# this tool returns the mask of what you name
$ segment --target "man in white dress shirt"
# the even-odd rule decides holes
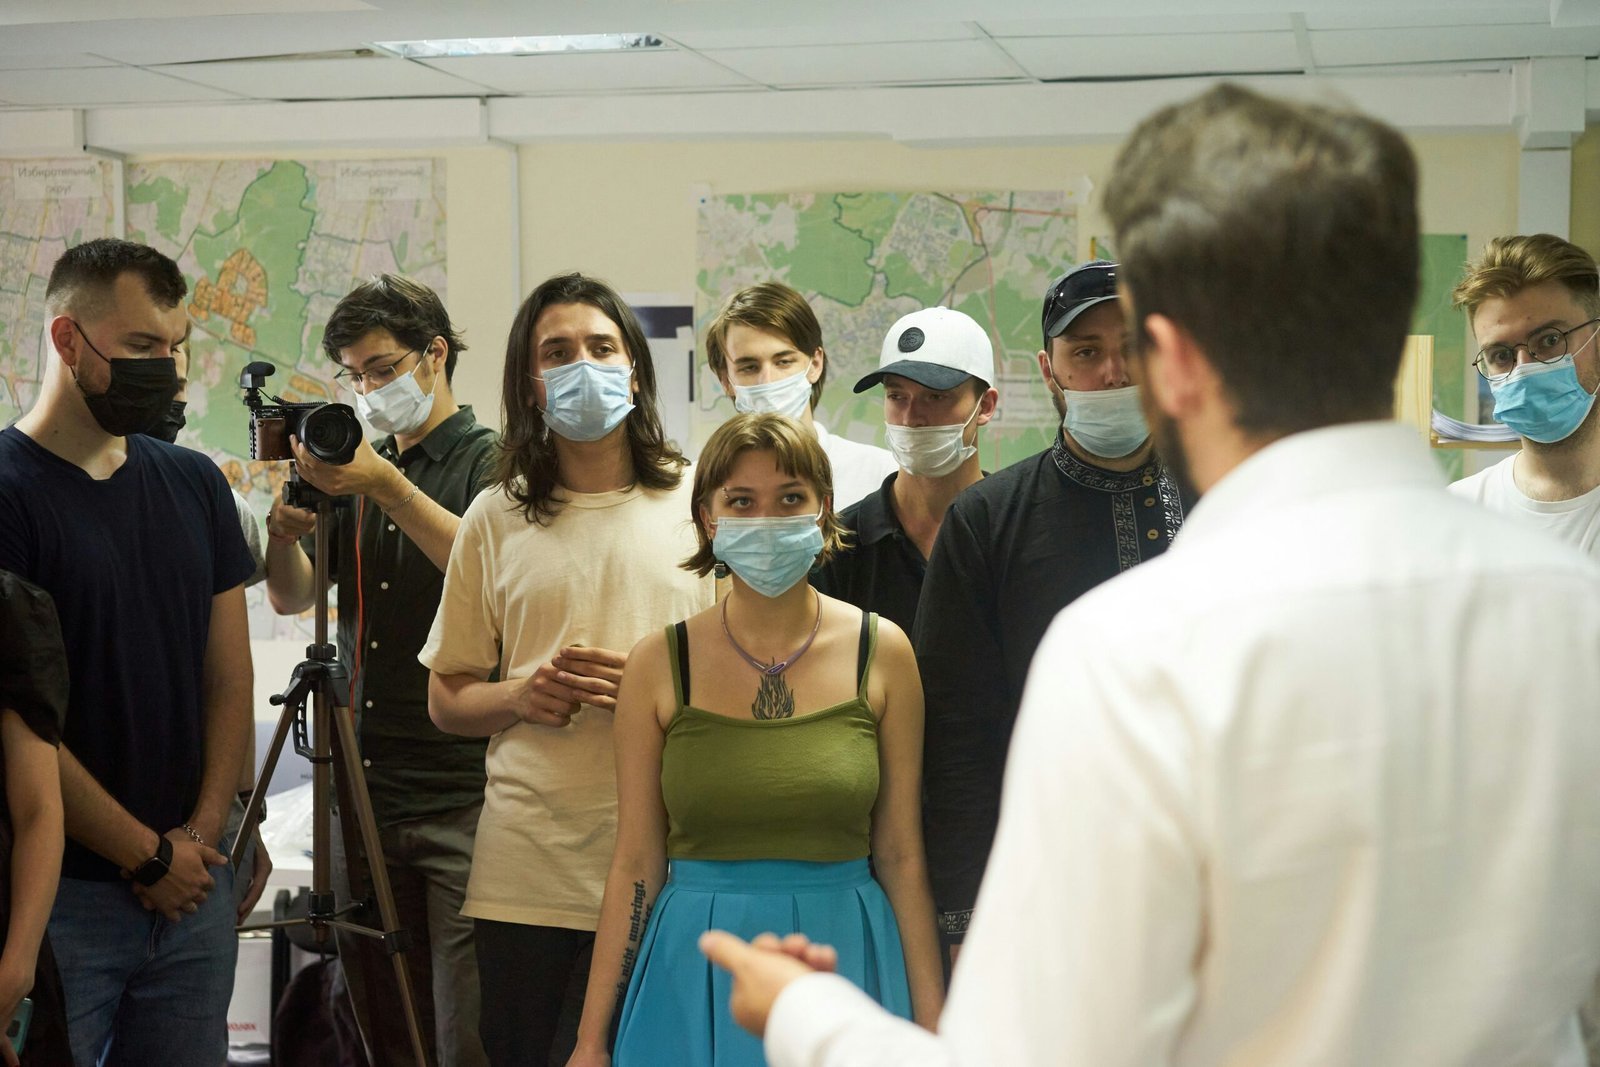
[[[1122,150],[1106,191],[1151,426],[1163,457],[1184,464],[1202,497],[1170,551],[1081,597],[1058,618],[1037,652],[1010,754],[998,835],[937,1037],[890,1018],[825,970],[829,952],[801,941],[753,947],[710,933],[703,947],[735,973],[734,1007],[778,1065],[1007,1065],[1583,1065],[1575,1011],[1600,966],[1600,714],[1600,569],[1573,549],[1452,498],[1414,432],[1386,421],[1418,279],[1415,160],[1398,132],[1353,113],[1285,103],[1225,85],[1147,119]]]

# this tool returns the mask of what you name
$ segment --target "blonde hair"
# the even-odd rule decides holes
[[[1552,281],[1560,282],[1589,315],[1600,315],[1600,274],[1594,258],[1577,245],[1551,234],[1498,236],[1490,241],[1479,258],[1470,264],[1452,294],[1454,306],[1465,310],[1470,318],[1485,301],[1495,298],[1508,298],[1528,288]]]
[[[785,337],[809,359],[819,350],[823,350],[821,327],[812,309],[801,293],[787,285],[777,282],[765,282],[740,289],[729,296],[707,329],[705,341],[708,365],[720,380],[731,380],[726,344],[727,331],[735,324]],[[814,410],[819,402],[826,377],[826,354],[824,349],[822,372],[811,388],[810,407]]]
[[[830,461],[815,435],[798,422],[786,416],[766,412],[735,415],[717,429],[706,444],[694,466],[691,513],[698,545],[697,551],[679,566],[703,577],[717,564],[711,540],[700,520],[702,508],[710,510],[712,494],[727,480],[740,456],[751,451],[771,452],[780,471],[809,484],[821,498],[823,548],[815,563],[820,567],[846,546],[847,529],[840,523],[833,505],[833,487]]]

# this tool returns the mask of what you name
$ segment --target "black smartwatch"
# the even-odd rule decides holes
[[[165,835],[160,836],[156,854],[133,871],[132,876],[133,880],[146,887],[153,886],[169,873],[172,859],[172,843]]]

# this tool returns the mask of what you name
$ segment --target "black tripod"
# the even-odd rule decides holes
[[[298,507],[315,507],[315,582],[316,594],[314,643],[307,648],[306,658],[293,669],[289,687],[270,701],[283,710],[245,813],[243,827],[255,828],[268,784],[292,726],[296,751],[311,763],[313,786],[313,842],[312,887],[306,918],[286,919],[240,929],[249,930],[308,924],[318,944],[325,943],[330,930],[381,939],[391,959],[417,1065],[425,1067],[433,1060],[424,1042],[405,956],[411,938],[400,928],[349,709],[349,678],[328,638],[328,520],[331,499],[301,480],[292,466],[285,502]],[[368,904],[360,900],[338,909],[331,885],[331,787],[338,786],[343,814],[354,814],[382,929],[350,921],[344,917]],[[238,870],[250,833],[241,832],[234,844],[232,860]],[[311,697],[311,724],[307,723],[307,695]],[[336,783],[332,775],[336,759],[341,776]]]

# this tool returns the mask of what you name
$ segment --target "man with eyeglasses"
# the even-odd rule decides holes
[[[1125,316],[1117,298],[1117,264],[1095,259],[1057,277],[1046,290],[1041,319],[1043,347],[1037,354],[1039,372],[1062,423],[1048,448],[976,483],[957,497],[946,513],[927,565],[913,633],[926,699],[924,816],[929,869],[941,930],[954,960],[965,933],[997,826],[1006,755],[1030,661],[1056,613],[1101,583],[1165,551],[1181,525],[1189,498],[1157,456],[1125,356]]]
[[[1600,269],[1590,253],[1550,233],[1493,238],[1477,261],[1470,264],[1453,294],[1455,305],[1466,310],[1479,351],[1474,363],[1495,396],[1495,418],[1519,432],[1522,449],[1499,463],[1451,485],[1451,491],[1578,546],[1591,557],[1600,558],[1600,417],[1595,414],[1600,376]],[[1599,983],[1580,1017],[1591,1063],[1600,1063],[1600,987]]]
[[[338,655],[351,674],[351,698],[368,786],[399,917],[414,946],[407,956],[425,1033],[442,1066],[486,1064],[478,1032],[479,986],[470,919],[460,917],[485,781],[485,739],[446,735],[431,723],[427,707],[428,672],[417,660],[440,602],[444,575],[461,516],[491,473],[497,436],[452,397],[451,378],[463,344],[437,294],[415,281],[384,274],[355,288],[337,304],[324,329],[323,351],[341,367],[334,378],[368,424],[385,435],[375,447],[363,440],[350,464],[321,463],[297,441],[291,441],[302,478],[330,496],[343,497],[331,513],[329,570],[338,583]],[[340,952],[357,1020],[374,1067],[411,1062],[411,1048],[387,956],[376,938],[339,936]],[[307,610],[315,596],[313,563],[307,552],[315,516],[279,501],[268,515],[267,589],[273,608],[283,615]],[[335,833],[336,887],[344,897],[363,881],[341,833]],[[376,914],[356,917],[376,924]]]
[[[1523,449],[1501,462],[1454,484],[1451,491],[1544,529],[1600,558],[1600,418],[1595,415],[1595,397],[1600,381],[1600,272],[1593,257],[1573,243],[1549,234],[1495,238],[1453,291],[1455,305],[1466,310],[1480,350],[1474,363],[1495,396],[1495,417],[1519,433]]]

